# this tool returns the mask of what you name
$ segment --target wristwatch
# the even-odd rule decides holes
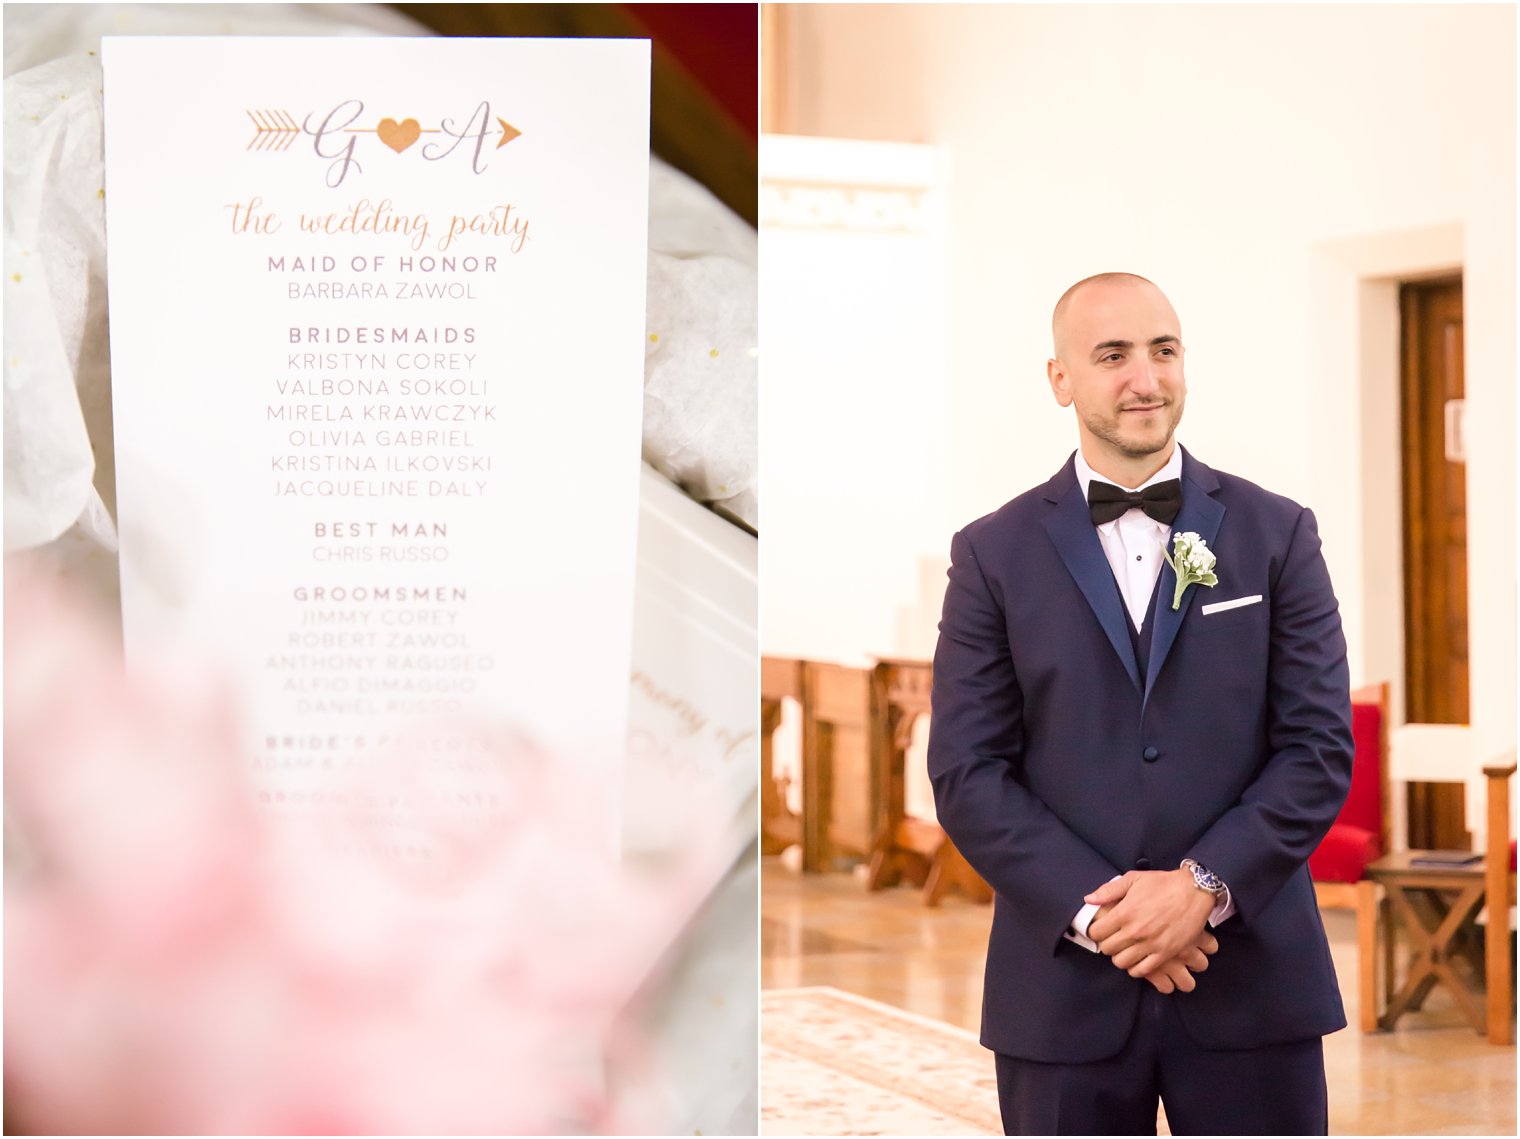
[[[1196,887],[1212,895],[1217,899],[1222,897],[1227,891],[1227,887],[1224,881],[1216,874],[1191,858],[1181,860],[1180,867],[1191,872]]]

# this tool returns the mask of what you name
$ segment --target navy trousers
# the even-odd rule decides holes
[[[1007,1135],[1155,1135],[1158,1101],[1163,1104],[1173,1135],[1326,1135],[1328,1131],[1326,1082],[1321,1038],[1246,1050],[1226,1051],[1205,1049],[1193,1042],[1180,1022],[1176,1006],[1187,994],[1161,995],[1147,984],[1131,1037],[1118,1056],[1086,1064],[1051,1064],[996,1055],[996,1071],[1004,1130]]]

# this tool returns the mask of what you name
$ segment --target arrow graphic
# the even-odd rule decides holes
[[[286,110],[244,110],[253,125],[254,133],[244,150],[270,152],[288,150],[299,135],[307,132]],[[420,127],[416,119],[382,118],[376,127],[343,127],[341,133],[377,135],[382,142],[398,154],[410,149],[414,141],[422,135],[451,133],[439,128]],[[497,117],[500,131],[482,131],[483,136],[500,135],[495,149],[500,149],[524,133],[503,118]]]
[[[245,111],[255,125],[255,132],[245,150],[284,150],[291,145],[300,129],[288,113],[282,110],[272,111]]]

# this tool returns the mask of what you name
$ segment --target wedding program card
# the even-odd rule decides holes
[[[521,733],[553,761],[590,765],[609,801],[588,808],[588,829],[610,831],[625,752],[638,497],[647,211],[649,51],[647,41],[376,38],[108,38],[103,44],[110,311],[124,622],[129,652],[167,646],[217,651],[239,681],[263,798],[298,805],[318,774],[374,748],[402,725],[444,717],[483,717]]]

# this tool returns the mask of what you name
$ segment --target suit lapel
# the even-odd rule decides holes
[[[1210,468],[1194,459],[1184,450],[1182,506],[1170,533],[1196,532],[1212,549],[1226,508],[1212,496],[1219,488],[1218,478]],[[1201,587],[1192,585],[1185,592],[1178,608],[1173,611],[1172,604],[1177,578],[1170,565],[1163,562],[1157,593],[1151,649],[1144,695],[1147,700],[1183,622]],[[1167,554],[1172,553],[1170,537],[1167,543]]]
[[[1075,474],[1073,462],[1069,461],[1066,467],[1045,486],[1044,495],[1054,506],[1044,520],[1044,525],[1064,563],[1092,610],[1138,692],[1142,687],[1115,580],[1088,512],[1087,503]]]

